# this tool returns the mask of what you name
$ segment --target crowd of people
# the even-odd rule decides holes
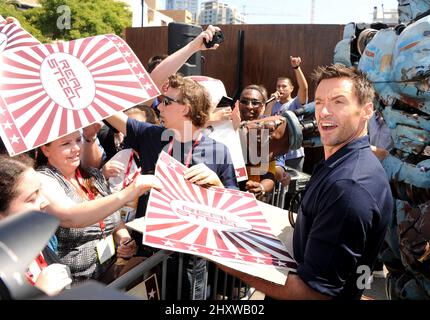
[[[108,283],[115,279],[125,263],[117,264],[119,259],[135,265],[155,250],[142,245],[141,235],[128,230],[125,223],[144,216],[151,188],[163,188],[159,180],[153,175],[160,152],[164,150],[187,167],[184,178],[199,186],[238,189],[252,193],[259,199],[273,191],[276,180],[288,185],[289,178],[286,168],[303,169],[304,154],[303,147],[261,164],[247,163],[248,180],[238,184],[228,147],[205,135],[204,127],[221,116],[209,92],[200,82],[176,73],[192,54],[200,50],[217,50],[219,43],[209,49],[203,43],[212,39],[218,27],[210,26],[183,48],[168,56],[160,55],[149,60],[148,70],[162,95],[145,105],[139,105],[109,117],[102,123],[97,123],[48,143],[29,155],[10,157],[4,154],[0,158],[0,218],[33,209],[43,211],[60,218],[60,226],[45,249],[37,256],[27,272],[28,281],[48,294],[56,294],[69,285],[74,286],[90,279]],[[298,264],[297,274],[290,274],[285,285],[279,285],[221,266],[225,271],[238,277],[271,297],[278,299],[359,299],[364,291],[357,285],[357,268],[364,265],[373,270],[392,212],[392,196],[384,170],[372,151],[368,136],[368,123],[373,113],[373,88],[364,76],[355,70],[339,65],[317,68],[314,76],[317,84],[315,96],[316,118],[324,149],[325,158],[315,169],[303,195],[294,232],[294,257]],[[269,98],[265,86],[253,83],[244,87],[237,102],[222,111],[222,118],[235,122],[250,121],[300,108],[308,102],[308,84],[300,68],[301,57],[289,57],[298,85],[298,94],[293,99],[294,81],[279,74],[274,92]],[[207,299],[205,274],[209,266],[206,259],[185,255],[184,264],[182,299]],[[167,277],[167,298],[175,299],[176,291],[169,288],[177,284],[178,255],[171,255]]]

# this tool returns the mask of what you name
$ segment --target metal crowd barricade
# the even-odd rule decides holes
[[[167,267],[166,263],[168,258],[173,252],[165,250],[160,250],[118,278],[106,286],[108,287],[120,290],[125,290],[125,288],[131,284],[136,280],[149,273],[151,269],[161,263],[162,265],[162,278],[161,289],[160,296],[161,294],[161,299],[165,299],[166,285],[166,275]]]
[[[287,166],[287,172],[290,174],[291,178],[289,185],[283,187],[279,181],[276,182],[274,189],[272,193],[272,197],[270,203],[270,204],[286,210],[286,207],[290,207],[290,203],[286,204],[287,199],[287,195],[290,195],[289,199],[293,199],[297,194],[304,190],[305,187],[311,176],[303,172],[298,171]],[[291,209],[297,209],[296,207]]]
[[[209,299],[214,300],[226,300],[249,299],[252,294],[255,290],[246,285],[236,278],[221,271],[223,275],[221,288],[220,285],[219,269],[214,263],[207,261],[207,270],[206,270],[204,295]],[[169,262],[169,257],[176,252],[164,250],[160,250],[106,286],[123,291],[137,280],[146,280],[152,268],[161,265],[161,276],[160,297],[161,301],[166,299],[167,276],[167,265]],[[176,296],[177,300],[182,300],[182,275],[186,271],[183,265],[183,253],[179,253],[179,259]],[[209,269],[213,275],[211,283],[209,280]],[[194,285],[195,279],[193,276],[192,282]],[[160,274],[156,276],[159,278]]]

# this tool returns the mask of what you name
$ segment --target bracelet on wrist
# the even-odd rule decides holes
[[[291,67],[294,69],[297,69],[301,66],[299,65],[295,67]]]

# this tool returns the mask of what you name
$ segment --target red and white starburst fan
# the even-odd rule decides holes
[[[254,195],[236,190],[217,188],[206,189],[191,183],[183,178],[184,166],[166,153],[162,152],[157,163],[155,175],[161,180],[164,188],[160,191],[152,190],[149,198],[145,221],[143,243],[147,245],[206,257],[210,257],[243,263],[295,270],[296,264],[280,240],[274,236],[264,216],[260,210]]]
[[[0,105],[0,134],[8,150],[11,155],[26,151],[49,142],[116,113],[157,96],[159,92],[137,57],[122,39],[114,35],[104,35],[60,43],[34,46],[3,53],[0,68],[0,90],[1,94]]]

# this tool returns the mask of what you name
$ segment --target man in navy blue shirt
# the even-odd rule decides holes
[[[384,238],[393,207],[391,192],[384,170],[371,150],[367,133],[367,124],[372,115],[374,92],[371,85],[362,74],[341,65],[318,68],[314,75],[317,82],[315,97],[315,113],[321,138],[324,148],[325,160],[316,167],[304,193],[303,200],[299,209],[293,239],[294,257],[298,264],[297,274],[289,274],[285,285],[279,285],[229,269],[228,271],[238,276],[267,295],[279,299],[359,299],[366,285],[365,278],[369,276]]]

